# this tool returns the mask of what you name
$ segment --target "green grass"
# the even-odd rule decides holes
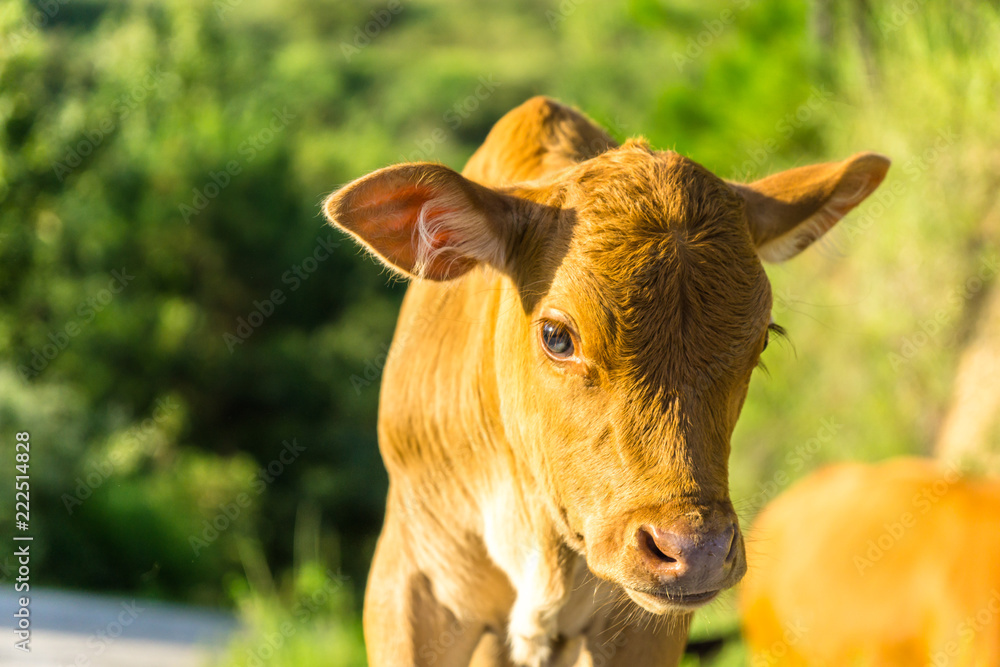
[[[318,524],[306,511],[305,518],[296,529],[296,551],[298,563],[292,571],[275,581],[270,574],[258,544],[245,542],[240,552],[248,578],[232,580],[230,593],[236,602],[245,630],[233,638],[223,657],[214,663],[214,667],[256,667],[263,665],[278,667],[320,666],[363,667],[367,664],[354,582],[339,569],[329,567],[330,553],[322,561],[318,559]]]

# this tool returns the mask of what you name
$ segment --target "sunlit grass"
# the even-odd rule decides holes
[[[233,579],[230,591],[245,629],[232,640],[222,659],[214,663],[212,667],[257,667],[263,665],[278,667],[364,667],[367,663],[355,592],[358,586],[338,568],[329,566],[337,554],[326,554],[319,559],[320,534],[317,514],[310,509],[300,508],[295,534],[296,567],[277,581],[273,579],[257,541],[245,541],[240,550],[247,578]]]

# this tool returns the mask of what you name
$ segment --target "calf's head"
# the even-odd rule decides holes
[[[783,261],[804,249],[874,190],[886,174],[888,159],[865,153],[843,161],[793,169],[747,185],[727,183],[689,159],[633,141],[532,183],[494,188],[475,183],[438,164],[406,164],[380,170],[335,192],[324,204],[326,215],[396,271],[425,280],[452,280],[478,269],[497,275],[505,295],[495,322],[479,323],[494,359],[503,433],[567,544],[584,554],[593,573],[620,584],[636,603],[652,612],[684,611],[703,604],[740,579],[745,571],[743,542],[727,487],[730,438],[771,326],[771,292],[760,260]]]

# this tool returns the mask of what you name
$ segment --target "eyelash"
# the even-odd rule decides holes
[[[780,338],[787,339],[787,331],[781,326],[773,322],[770,322],[766,329],[768,339],[771,333],[773,333]],[[766,373],[768,370],[762,358],[759,358],[756,366],[761,369]],[[769,340],[764,344],[764,349],[768,348]]]
[[[772,322],[767,326],[767,331],[773,333],[779,337],[783,338],[787,338],[787,331],[782,326]]]

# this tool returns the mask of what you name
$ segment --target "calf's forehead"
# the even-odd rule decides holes
[[[578,225],[574,235],[584,240],[592,236],[601,241],[607,241],[605,237],[626,236],[633,240],[656,238],[665,232],[686,236],[701,233],[733,233],[745,239],[747,248],[753,248],[746,223],[743,199],[721,179],[697,163],[672,151],[653,151],[644,143],[630,142],[621,147],[580,164],[574,171],[565,174],[566,204],[578,212]]]
[[[574,308],[592,350],[607,366],[632,375],[652,369],[684,382],[685,371],[705,375],[707,367],[720,376],[741,373],[747,357],[752,356],[770,317],[770,287],[751,240],[742,199],[718,177],[676,153],[650,151],[646,145],[632,143],[581,165],[569,181],[566,203],[575,211],[568,251],[553,280],[552,296]]]

